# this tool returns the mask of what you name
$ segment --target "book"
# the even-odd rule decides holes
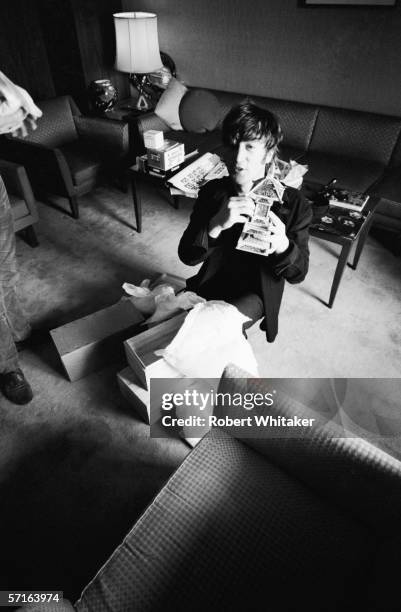
[[[347,189],[335,188],[331,188],[328,193],[329,199],[329,205],[344,209],[358,211],[356,212],[361,212],[369,199],[369,196],[364,194],[360,192],[352,191]]]

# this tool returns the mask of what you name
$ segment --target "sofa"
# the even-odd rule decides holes
[[[396,232],[401,233],[401,117],[391,116],[259,96],[250,96],[255,103],[274,112],[279,118],[285,136],[279,154],[286,160],[293,159],[308,166],[309,170],[305,178],[306,183],[323,185],[333,178],[338,178],[338,186],[365,192],[382,199],[375,215],[375,224]],[[230,108],[246,98],[247,94],[201,89],[189,89],[178,102],[178,116],[183,119],[182,124],[183,129],[171,129],[171,123],[165,121],[163,113],[150,113],[136,118],[139,147],[138,152],[143,152],[143,132],[149,129],[162,130],[167,138],[185,143],[186,152],[196,148],[201,152],[210,151],[220,152],[221,136],[220,132],[222,120]]]
[[[84,590],[74,607],[79,612],[148,612],[220,610],[224,612],[265,609],[282,612],[302,609],[323,612],[346,610],[390,611],[399,609],[398,574],[401,558],[401,462],[392,454],[366,440],[345,436],[343,430],[331,420],[328,424],[323,388],[319,387],[316,397],[308,402],[314,409],[298,401],[290,389],[268,412],[276,416],[305,418],[318,417],[317,427],[296,436],[245,437],[242,430],[213,427],[183,462],[111,556]],[[267,381],[251,379],[235,366],[227,366],[218,389],[223,393],[265,393],[272,390]],[[221,408],[216,408],[215,414],[222,416]]]

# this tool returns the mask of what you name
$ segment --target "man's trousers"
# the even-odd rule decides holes
[[[16,292],[18,277],[15,250],[15,238],[11,208],[4,184],[0,176],[0,374],[18,369],[18,356],[15,341],[23,340],[29,335],[30,329],[21,308]]]

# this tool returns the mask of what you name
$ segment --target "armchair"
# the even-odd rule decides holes
[[[15,163],[3,160],[0,160],[0,173],[3,179],[9,198],[12,210],[15,230],[17,232],[24,232],[26,240],[30,246],[34,247],[39,245],[33,225],[38,221],[38,214],[35,200],[27,174],[24,167]]]
[[[24,139],[5,136],[0,145],[1,157],[24,165],[34,188],[41,193],[59,195],[68,198],[73,218],[79,218],[78,197],[92,190],[104,172],[108,172],[115,176],[121,174],[129,149],[128,124],[112,120],[83,116],[71,96],[63,96],[41,102],[39,106],[43,112],[43,117],[39,120],[37,130],[31,133]]]

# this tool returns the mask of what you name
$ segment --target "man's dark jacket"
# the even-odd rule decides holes
[[[273,342],[278,332],[278,317],[285,280],[292,284],[301,282],[307,274],[309,262],[308,228],[312,218],[312,211],[310,205],[295,188],[287,188],[284,193],[282,204],[275,203],[272,209],[286,225],[286,233],[290,243],[288,249],[280,255],[273,254],[267,257],[254,255],[255,265],[259,266],[260,285],[264,307],[265,319],[263,324],[268,342]],[[206,287],[215,279],[224,283],[219,277],[229,250],[233,250],[232,231],[239,237],[243,225],[237,224],[228,230],[222,231],[218,239],[212,239],[208,234],[208,227],[211,219],[231,196],[237,195],[233,181],[229,177],[208,182],[200,191],[191,216],[189,224],[181,239],[178,252],[181,260],[188,265],[195,265],[204,262],[198,273],[187,281],[187,288],[208,298]]]

